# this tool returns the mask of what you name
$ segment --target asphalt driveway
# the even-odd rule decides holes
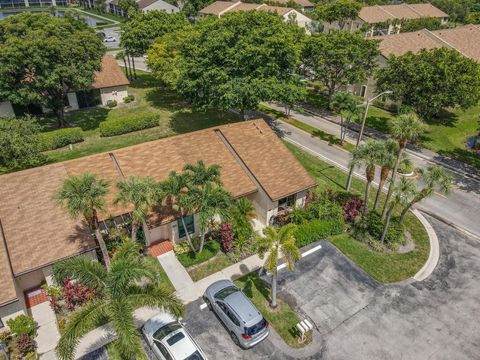
[[[249,350],[239,350],[231,341],[227,332],[212,312],[199,309],[200,301],[190,304],[184,321],[187,328],[199,343],[211,360],[222,359],[383,359],[480,359],[480,242],[464,235],[432,218],[428,218],[437,233],[440,243],[440,261],[433,274],[424,282],[407,281],[399,284],[384,286],[376,282],[348,260],[329,243],[322,242],[322,249],[302,259],[293,273],[283,270],[279,274],[280,296],[294,307],[298,313],[313,320],[317,327],[312,346],[299,350],[286,349],[276,334]]]

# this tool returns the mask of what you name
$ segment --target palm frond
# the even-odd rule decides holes
[[[178,317],[182,316],[185,310],[184,306],[181,302],[167,287],[162,284],[148,284],[144,286],[132,285],[127,291],[126,298],[130,305],[134,309],[145,306],[148,307],[157,307]]]
[[[143,246],[137,241],[133,240],[130,238],[125,238],[117,249],[112,258],[112,262],[123,259],[128,259],[137,260],[137,261],[141,258],[140,253]]]
[[[278,265],[279,255],[279,250],[277,246],[273,246],[270,250],[265,263],[265,267],[267,271],[272,272],[276,271],[277,265]]]
[[[126,290],[130,284],[148,279],[152,281],[156,281],[156,277],[154,273],[152,273],[150,269],[141,262],[127,258],[126,259],[122,259],[112,262],[111,269],[107,281],[107,286],[111,297],[114,298],[123,296]]]
[[[107,306],[103,300],[95,299],[85,304],[78,310],[71,315],[67,321],[64,331],[56,347],[56,353],[61,360],[69,360],[74,359],[75,351],[81,337],[92,330],[104,323],[108,316]]]
[[[300,251],[295,244],[295,240],[294,237],[290,237],[287,241],[284,241],[281,245],[281,252],[285,261],[287,267],[290,271],[294,270],[295,266],[295,263],[301,258],[301,254]]]
[[[84,285],[100,294],[104,293],[106,284],[105,282],[108,273],[104,267],[99,263],[86,258],[82,256],[75,257],[63,260],[54,264],[52,270],[54,280],[58,285],[62,285],[65,278],[67,278],[76,280]]]

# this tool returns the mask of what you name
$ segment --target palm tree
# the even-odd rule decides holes
[[[397,158],[392,173],[390,183],[383,209],[382,214],[382,219],[386,217],[387,208],[395,183],[398,168],[404,151],[408,143],[417,139],[425,129],[425,126],[415,113],[408,113],[406,114],[401,114],[393,119],[390,126],[391,127],[390,132],[393,138],[397,140],[399,145],[399,150],[397,154]]]
[[[387,210],[381,240],[383,243],[385,240],[393,211],[396,206],[405,206],[416,193],[416,188],[415,184],[412,180],[402,177],[398,183],[393,188],[392,196]]]
[[[411,208],[415,204],[427,197],[431,196],[435,191],[439,191],[447,194],[451,190],[452,184],[452,176],[448,174],[442,166],[438,165],[427,166],[426,170],[420,168],[420,175],[424,185],[423,189],[417,192],[413,198],[405,207],[402,211],[400,218],[400,223],[402,223],[406,214]]]
[[[136,240],[136,236],[139,228],[144,222],[153,203],[154,199],[154,191],[155,183],[153,179],[146,177],[145,178],[132,176],[121,180],[117,183],[118,192],[114,200],[114,204],[133,205],[133,209],[131,213],[132,218],[131,235],[132,240]]]
[[[195,164],[186,164],[183,169],[188,179],[189,186],[193,186],[203,188],[210,184],[214,184],[218,186],[223,186],[222,182],[220,178],[220,165],[217,164],[207,167],[202,159]]]
[[[295,243],[296,241],[294,234],[296,226],[292,224],[288,224],[277,230],[273,227],[266,227],[263,231],[265,237],[258,237],[255,243],[257,251],[262,260],[267,252],[268,254],[265,264],[266,270],[272,274],[271,293],[271,307],[274,308],[277,306],[276,298],[277,288],[277,267],[280,256],[283,256],[288,270],[293,271],[296,263],[301,257],[300,252]]]
[[[106,323],[110,322],[117,336],[114,346],[118,353],[125,359],[135,359],[137,355],[143,352],[140,336],[135,325],[133,313],[138,307],[157,307],[178,317],[183,314],[183,306],[176,296],[162,283],[158,261],[150,256],[145,257],[141,255],[141,245],[137,242],[127,238],[119,247],[113,256],[111,269],[107,270],[98,263],[81,256],[68,259],[55,264],[53,268],[53,274],[56,282],[61,283],[66,278],[72,279],[95,291],[96,295],[93,299],[86,303],[68,318],[65,328],[56,348],[57,355],[63,360],[69,360],[74,358],[75,350],[80,338],[92,330]]]
[[[357,166],[361,166],[365,167],[366,182],[365,195],[365,200],[363,212],[365,216],[368,212],[368,208],[371,184],[374,179],[375,175],[375,167],[379,159],[379,155],[382,151],[383,146],[381,142],[371,139],[354,149],[352,153],[352,157],[351,166],[355,167]]]
[[[100,247],[105,265],[108,269],[110,266],[110,260],[106,246],[102,235],[99,226],[98,212],[106,210],[106,203],[105,198],[108,192],[109,182],[104,179],[97,179],[95,175],[87,172],[77,176],[71,176],[66,178],[59,190],[55,193],[54,197],[59,204],[64,207],[72,218],[78,218],[79,214],[83,216],[92,231],[94,231],[98,246]]]
[[[394,140],[390,139],[383,143],[382,149],[378,154],[378,162],[381,166],[380,173],[380,177],[379,184],[375,198],[374,204],[372,210],[375,211],[377,207],[381,192],[391,170],[395,164],[396,155],[398,151],[398,144]]]
[[[208,183],[204,188],[195,187],[189,190],[186,199],[191,203],[198,213],[198,219],[200,230],[200,245],[198,251],[199,253],[203,251],[206,233],[207,233],[210,227],[211,220],[217,217],[221,218],[220,220],[228,218],[231,204],[231,195],[221,187],[215,187],[211,184]]]
[[[186,235],[187,241],[192,251],[195,251],[190,235],[185,223],[184,217],[188,214],[194,212],[194,205],[191,198],[188,196],[187,187],[188,183],[186,174],[179,174],[172,170],[166,180],[160,183],[158,189],[158,203],[161,204],[165,201],[167,205],[171,205],[175,209],[179,211],[183,228]]]
[[[333,97],[330,105],[332,109],[340,115],[341,126],[340,139],[340,144],[343,145],[348,128],[351,121],[358,112],[359,110],[356,99],[350,94],[345,92],[337,92]]]
[[[125,51],[120,51],[115,55],[115,59],[118,60],[123,60],[125,70],[127,78],[131,79],[131,76],[129,72],[129,68],[127,67],[126,56]]]
[[[237,199],[233,202],[229,211],[229,218],[228,220],[232,222],[233,229],[238,245],[238,241],[250,239],[253,233],[253,227],[251,222],[255,217],[255,209],[251,201],[245,197]]]

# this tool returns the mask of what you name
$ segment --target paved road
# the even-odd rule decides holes
[[[302,259],[293,274],[283,269],[279,274],[280,296],[300,313],[308,314],[319,328],[314,334],[314,341],[310,348],[285,352],[274,335],[251,350],[240,350],[234,346],[227,333],[213,313],[207,310],[199,310],[198,303],[190,304],[185,321],[187,329],[192,333],[210,359],[337,359],[374,360],[378,359],[447,360],[478,359],[480,355],[480,326],[477,315],[480,309],[480,243],[432,218],[428,218],[439,237],[441,254],[439,264],[431,276],[423,282],[409,281],[399,284],[385,286],[378,283],[353,264],[328,243],[322,241],[322,250]]]
[[[480,212],[480,182],[458,174],[453,173],[455,181],[455,185],[453,190],[447,197],[436,194],[420,203],[418,207],[438,216],[467,231],[480,237],[480,221],[478,221],[478,215]],[[347,169],[351,157],[350,153],[329,144],[302,131],[297,128],[287,124],[273,121],[272,125],[279,135],[289,141],[304,148],[307,151],[343,169]],[[296,113],[292,113],[292,116],[311,125],[323,129],[323,124],[320,126],[318,121],[313,116]],[[417,167],[423,167],[427,165],[427,161],[418,157],[411,157]],[[331,133],[336,134],[335,124],[331,124],[332,126]],[[356,174],[363,177],[359,169]],[[378,170],[376,180],[378,184]]]

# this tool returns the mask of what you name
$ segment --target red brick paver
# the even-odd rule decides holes
[[[148,249],[151,254],[152,255],[156,257],[158,256],[166,253],[173,250],[173,245],[171,241],[167,240],[163,241],[161,241],[157,243],[153,244],[148,247]]]
[[[26,307],[29,308],[42,303],[48,301],[48,299],[47,295],[42,289],[38,288],[34,289],[32,289],[25,292],[25,297]]]

